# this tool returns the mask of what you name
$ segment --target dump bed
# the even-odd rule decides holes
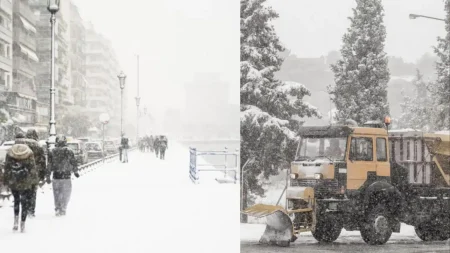
[[[390,152],[392,162],[398,163],[407,170],[408,178],[408,183],[413,184],[431,184],[436,186],[440,185],[445,186],[450,186],[450,136],[443,134],[433,134],[412,130],[390,130],[389,135]]]

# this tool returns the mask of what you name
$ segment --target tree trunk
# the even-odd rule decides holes
[[[241,199],[241,211],[245,210],[247,207],[247,196],[248,192],[247,187],[245,183],[245,178],[243,177],[243,173],[241,169],[241,181],[243,182],[241,186],[241,195],[240,193]],[[241,213],[241,223],[248,223],[248,216],[245,214]]]

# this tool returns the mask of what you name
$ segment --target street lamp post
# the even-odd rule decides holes
[[[123,104],[123,91],[125,87],[125,82],[126,76],[122,71],[118,76],[120,84],[121,94],[121,137],[123,137]]]
[[[136,102],[137,110],[137,131],[136,129],[137,139],[136,139],[138,142],[139,138],[139,107],[140,103],[139,90],[139,55],[137,55],[137,94],[135,98]]]
[[[409,18],[412,19],[421,18],[419,17],[426,18],[440,21],[445,21],[445,19],[442,19],[428,16],[416,14],[409,14]]]
[[[104,145],[105,141],[105,126],[109,121],[110,119],[109,114],[105,113],[102,113],[99,117],[99,119],[102,124],[102,140],[103,162],[105,162],[105,149]]]
[[[50,108],[49,131],[49,136],[47,141],[47,145],[48,149],[52,149],[55,144],[56,133],[55,108],[55,32],[56,14],[59,10],[60,0],[48,0],[48,4],[47,9],[51,14],[50,22],[51,26],[51,59],[50,80],[51,78],[50,87]]]

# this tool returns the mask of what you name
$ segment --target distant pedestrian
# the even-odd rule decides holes
[[[129,143],[128,138],[124,138],[126,137],[124,136],[121,141],[121,144],[123,156],[122,162],[124,163],[128,163],[128,155]]]
[[[64,216],[66,213],[68,204],[70,200],[72,189],[72,183],[71,178],[72,172],[75,177],[79,178],[77,161],[73,152],[67,145],[67,138],[63,135],[58,135],[56,138],[56,143],[55,147],[50,151],[49,158],[49,166],[50,170],[53,175],[53,187],[55,208],[56,216]],[[47,182],[50,182],[50,178],[47,178]]]
[[[27,145],[21,144],[14,144],[8,151],[5,160],[5,165],[3,178],[4,184],[10,188],[14,199],[14,220],[13,231],[17,231],[19,227],[19,222],[20,206],[22,210],[20,220],[20,226],[21,232],[25,232],[25,225],[29,207],[30,195],[32,195],[32,186],[38,184],[38,172],[36,168],[33,152]]]
[[[155,136],[154,139],[154,140],[153,144],[156,157],[159,158],[160,144],[159,136]]]
[[[38,185],[42,185],[45,183],[45,179],[48,174],[46,163],[45,151],[38,142],[39,139],[36,130],[31,129],[27,131],[25,138],[20,137],[15,139],[15,144],[25,144],[33,151],[36,168],[38,172],[39,184],[33,185],[32,188],[32,194],[30,195],[28,216],[35,217],[36,198]]]
[[[168,141],[166,136],[161,136],[160,139],[160,145],[159,143],[160,151],[160,159],[165,160],[165,153],[167,148],[168,150]]]

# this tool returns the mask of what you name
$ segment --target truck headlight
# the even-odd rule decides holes
[[[297,179],[298,175],[299,174],[293,173],[291,174],[290,175],[291,179]]]
[[[320,173],[315,173],[314,176],[315,179],[322,179],[323,177],[324,176]]]

